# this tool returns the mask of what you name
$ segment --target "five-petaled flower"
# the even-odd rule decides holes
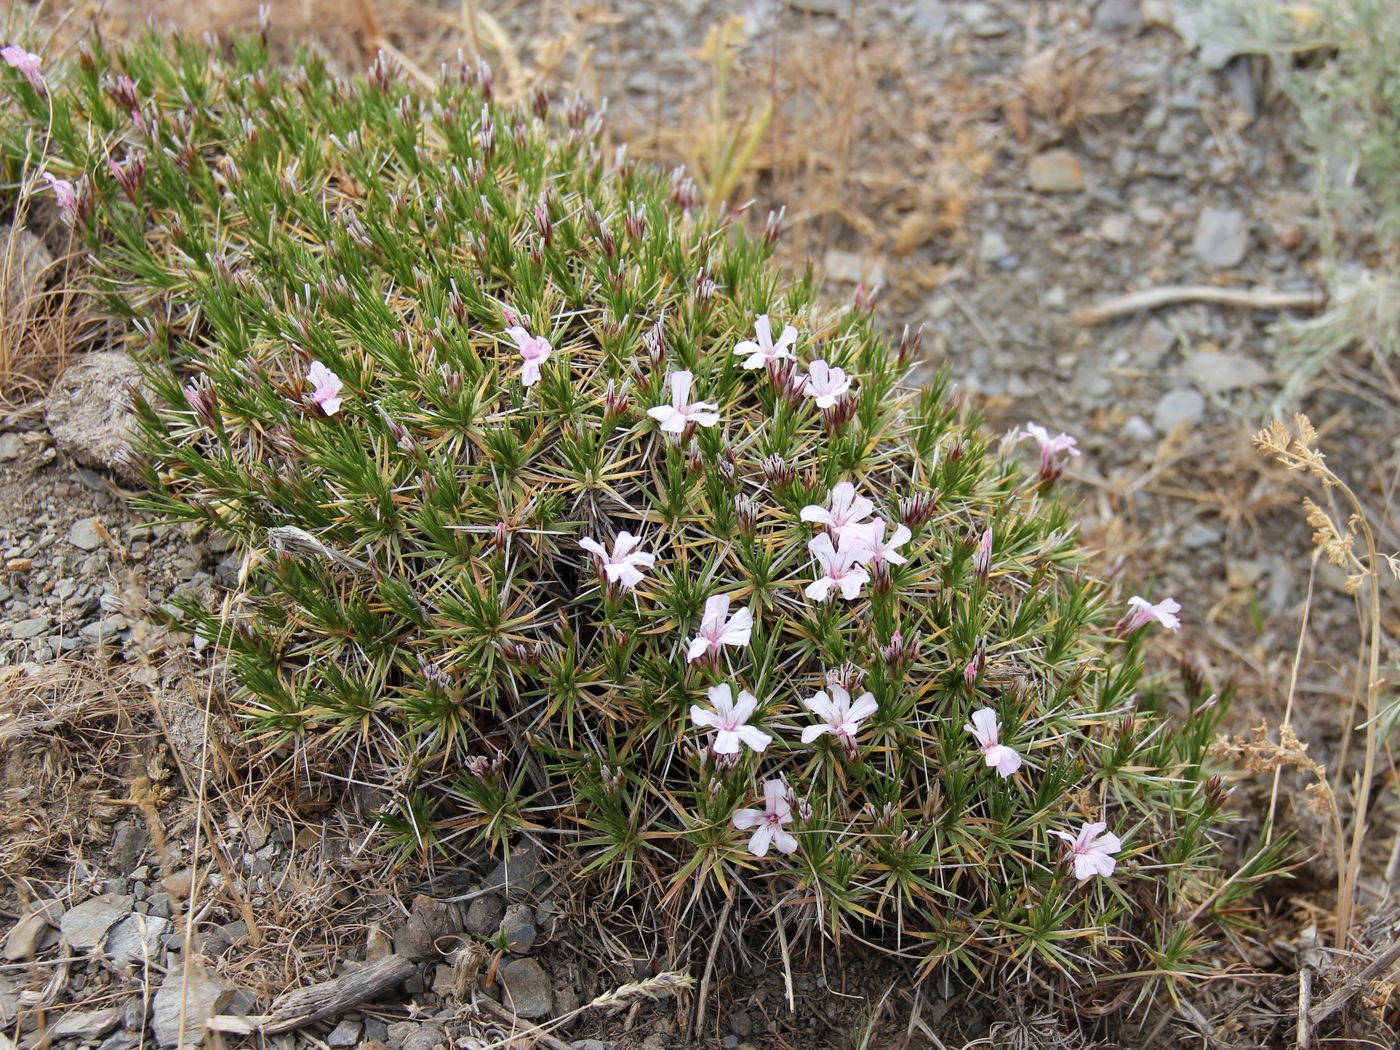
[[[738,343],[733,351],[734,355],[744,355],[743,368],[750,370],[772,365],[782,360],[793,360],[794,356],[791,348],[798,335],[797,328],[786,324],[776,344],[772,338],[770,319],[766,314],[757,316],[755,323],[755,333],[758,341],[745,340]]]
[[[311,400],[328,416],[334,415],[340,408],[344,400],[341,395],[342,383],[338,375],[319,361],[312,361],[305,379],[312,385]]]
[[[741,691],[735,701],[730,685],[723,683],[710,687],[707,691],[713,710],[708,710],[698,705],[690,706],[691,723],[701,727],[714,729],[715,733],[711,748],[716,755],[732,756],[740,753],[742,743],[756,752],[762,752],[771,740],[771,736],[748,724],[757,709],[757,699],[747,691]]]
[[[965,724],[965,730],[972,733],[983,753],[986,765],[995,768],[1000,776],[1004,778],[1010,777],[1020,768],[1022,761],[1020,756],[1014,749],[999,742],[999,726],[996,712],[990,708],[981,708],[971,714],[971,724]]]
[[[1128,609],[1115,627],[1120,636],[1126,636],[1154,621],[1173,632],[1179,630],[1180,620],[1176,614],[1180,612],[1181,606],[1173,599],[1167,598],[1154,605],[1138,595],[1129,598]]]
[[[902,524],[897,525],[892,535],[887,540],[885,536],[887,525],[883,518],[877,518],[870,522],[850,527],[850,531],[860,546],[864,562],[871,566],[887,563],[899,565],[907,562],[906,557],[898,553],[898,549],[910,540],[912,536],[910,529]]]
[[[46,88],[40,72],[41,56],[13,44],[0,49],[0,56],[8,64],[22,73],[33,89],[41,95],[46,94]]]
[[[858,494],[853,483],[840,481],[831,491],[825,505],[807,505],[800,511],[800,519],[805,522],[825,524],[840,540],[850,527],[864,522],[875,509],[872,501]]]
[[[781,779],[769,779],[764,783],[765,806],[763,810],[747,808],[736,811],[731,818],[735,828],[741,830],[755,829],[748,843],[749,852],[756,857],[765,857],[771,844],[787,856],[795,853],[799,847],[796,838],[784,829],[783,825],[791,819],[791,807],[787,799],[787,788]]]
[[[862,587],[870,581],[870,574],[861,562],[866,549],[858,537],[849,534],[841,538],[838,546],[833,544],[830,534],[824,533],[809,541],[809,549],[817,561],[822,574],[805,588],[804,593],[815,601],[825,601],[836,588],[848,602],[858,598]]]
[[[677,371],[670,376],[671,403],[648,408],[648,415],[660,422],[660,429],[666,432],[679,434],[685,432],[690,424],[709,427],[715,425],[719,419],[717,404],[701,401],[690,404],[689,399],[694,377],[689,371]]]
[[[542,336],[531,335],[528,330],[519,325],[511,325],[504,333],[513,341],[522,360],[521,379],[523,386],[527,388],[539,381],[541,377],[540,365],[551,355],[553,349],[549,341]]]
[[[713,595],[706,601],[699,634],[689,642],[687,654],[688,663],[707,656],[718,657],[724,645],[740,647],[749,645],[753,623],[752,613],[746,607],[738,609],[732,616],[728,615],[730,600],[726,594]]]
[[[618,584],[625,589],[632,589],[645,578],[642,569],[652,568],[656,555],[635,549],[641,542],[640,538],[626,531],[620,531],[614,540],[611,553],[598,541],[590,537],[580,537],[579,546],[594,555],[599,569],[610,584]]]
[[[62,220],[68,225],[72,225],[78,209],[78,197],[72,182],[58,178],[47,172],[43,172],[42,176],[54,193]]]
[[[1071,844],[1070,855],[1073,860],[1075,876],[1082,881],[1096,875],[1110,877],[1115,869],[1116,861],[1112,855],[1120,852],[1121,842],[1115,834],[1105,832],[1107,826],[1104,822],[1085,823],[1077,836],[1058,830],[1050,830],[1049,833]]]
[[[825,360],[814,360],[809,365],[806,381],[802,389],[805,397],[814,398],[818,408],[825,409],[833,407],[841,397],[851,389],[851,381],[842,368],[829,366]]]
[[[853,701],[847,689],[836,683],[829,683],[826,691],[819,691],[811,697],[802,700],[802,705],[824,721],[804,728],[800,737],[803,743],[810,744],[824,734],[832,734],[848,752],[854,753],[861,722],[877,712],[878,705],[873,693],[867,691]]]
[[[1058,476],[1063,468],[1063,457],[1080,457],[1076,439],[1064,432],[1051,437],[1046,428],[1029,421],[1017,437],[1018,441],[1030,436],[1037,441],[1041,457],[1040,472],[1041,479],[1052,479]]]

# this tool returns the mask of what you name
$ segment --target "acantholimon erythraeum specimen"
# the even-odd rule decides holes
[[[385,789],[382,841],[404,858],[535,836],[619,893],[679,912],[747,880],[834,937],[852,933],[984,974],[1004,965],[1183,974],[1204,942],[1180,916],[1228,917],[1255,873],[1225,883],[1213,841],[1223,793],[1203,766],[1223,705],[1187,675],[1176,721],[1163,720],[1169,696],[1142,678],[1140,621],[1122,620],[1123,600],[1099,582],[1053,489],[1065,442],[1049,450],[1044,471],[1011,440],[992,446],[941,380],[911,385],[915,339],[892,345],[864,304],[834,310],[771,262],[772,239],[704,211],[683,175],[665,176],[603,144],[603,120],[583,103],[502,107],[483,67],[448,71],[433,92],[413,87],[381,60],[364,79],[340,80],[317,58],[276,69],[257,38],[226,51],[155,37],[119,54],[94,45],[39,91],[12,69],[2,132],[8,176],[43,194],[42,171],[75,187],[72,218],[94,255],[100,291],[148,372],[142,456],[163,513],[234,534],[252,553],[232,617],[188,607],[188,622],[227,649],[249,729],[297,751],[297,763]]]

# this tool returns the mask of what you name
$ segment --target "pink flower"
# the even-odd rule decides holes
[[[342,405],[343,399],[340,395],[342,388],[342,382],[336,374],[319,361],[312,361],[305,379],[312,385],[311,399],[328,416],[334,415]]]
[[[742,367],[749,370],[765,367],[785,359],[790,360],[795,359],[791,349],[798,335],[797,329],[789,324],[785,326],[776,344],[772,340],[770,321],[766,314],[757,316],[755,323],[757,342],[745,340],[738,343],[733,351],[734,355],[747,355]]]
[[[689,398],[694,376],[689,371],[677,371],[670,376],[671,404],[656,406],[648,409],[648,415],[659,421],[661,430],[671,433],[682,433],[692,424],[709,427],[715,425],[719,419],[717,404],[701,401],[690,405]]]
[[[989,576],[992,562],[993,546],[993,531],[989,528],[984,531],[980,539],[978,547],[973,557],[973,571],[984,583]]]
[[[1112,855],[1120,852],[1121,842],[1117,836],[1105,832],[1106,824],[1101,822],[1084,824],[1077,837],[1062,831],[1050,830],[1049,834],[1056,836],[1071,844],[1070,855],[1073,859],[1075,875],[1081,882],[1095,875],[1111,877],[1117,863]]]
[[[549,341],[541,336],[533,336],[524,328],[518,325],[513,325],[504,332],[514,343],[523,362],[521,376],[522,385],[527,388],[539,381],[541,377],[540,365],[552,354],[552,347]]]
[[[600,570],[610,584],[620,584],[623,589],[632,589],[645,578],[641,570],[653,567],[655,558],[653,554],[635,550],[641,539],[625,531],[620,531],[613,542],[613,548],[611,554],[597,541],[589,537],[580,537],[579,546],[594,555]]]
[[[841,539],[848,528],[864,521],[874,511],[874,504],[868,499],[858,495],[854,485],[849,482],[840,482],[831,491],[825,506],[813,505],[804,506],[799,515],[802,521],[824,524]]]
[[[787,800],[787,788],[780,779],[769,779],[764,783],[765,809],[742,809],[735,812],[731,819],[735,828],[741,830],[755,829],[748,843],[749,852],[756,857],[762,857],[766,855],[771,844],[787,856],[795,853],[799,847],[796,838],[782,828],[791,817],[791,807]]]
[[[727,616],[730,603],[729,597],[723,594],[711,596],[706,602],[699,634],[690,641],[687,654],[688,663],[707,655],[718,656],[724,645],[740,647],[747,646],[750,641],[753,619],[749,608],[740,608],[731,616]]]
[[[814,398],[818,407],[824,409],[833,407],[842,395],[846,394],[851,388],[851,380],[841,368],[832,368],[823,360],[813,360],[808,367],[808,375],[802,391],[806,397]]]
[[[54,192],[62,220],[69,225],[73,223],[78,207],[78,198],[74,186],[70,181],[58,178],[47,172],[43,172],[42,176]]]
[[[847,751],[853,752],[862,721],[876,713],[878,705],[873,693],[867,691],[853,702],[847,689],[836,683],[828,684],[828,691],[821,691],[802,701],[803,706],[823,720],[820,724],[804,727],[800,738],[804,744],[809,744],[828,733],[836,737]]]
[[[873,566],[887,562],[891,564],[905,564],[908,560],[903,556],[897,550],[911,539],[912,533],[907,527],[901,524],[897,526],[893,534],[886,541],[885,536],[887,525],[883,519],[877,518],[870,522],[848,527],[848,531],[858,543],[864,563]]]
[[[1174,632],[1180,629],[1180,619],[1176,614],[1182,609],[1174,599],[1168,598],[1154,605],[1139,596],[1132,596],[1128,603],[1129,609],[1115,626],[1119,635],[1125,637],[1138,629],[1155,621],[1164,627]]]
[[[1021,440],[1031,436],[1038,442],[1041,459],[1040,473],[1043,480],[1058,477],[1064,466],[1062,457],[1080,457],[1076,439],[1063,432],[1051,438],[1046,428],[1034,423],[1027,423],[1025,428],[1018,434],[1017,439]]]
[[[999,742],[999,726],[996,712],[989,708],[982,708],[972,713],[971,724],[965,724],[965,730],[972,733],[983,753],[986,765],[995,768],[1001,777],[1006,778],[1014,774],[1021,766],[1022,760],[1019,754],[1013,749]]]
[[[711,748],[716,755],[739,755],[742,743],[756,752],[763,752],[771,740],[771,736],[747,724],[757,709],[757,699],[747,691],[740,691],[736,702],[733,698],[731,686],[723,683],[710,687],[707,691],[713,710],[707,710],[698,705],[692,705],[690,709],[691,722],[695,725],[716,730]]]
[[[830,535],[825,532],[809,542],[809,549],[817,560],[822,574],[806,587],[804,593],[815,601],[825,601],[835,589],[839,589],[843,597],[849,602],[858,598],[862,587],[870,581],[870,574],[860,562],[863,550],[858,541],[848,537],[842,537],[839,547],[833,545]]]
[[[0,50],[0,55],[7,64],[21,72],[36,92],[42,95],[46,94],[46,88],[40,72],[41,57],[37,54],[29,52],[15,45],[8,45]]]

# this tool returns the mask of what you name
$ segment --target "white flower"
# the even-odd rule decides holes
[[[830,492],[826,505],[807,505],[800,511],[800,519],[805,522],[825,524],[840,539],[849,527],[863,522],[874,510],[873,502],[857,493],[854,485],[849,482],[839,482]]]
[[[824,409],[832,407],[836,404],[840,397],[850,390],[851,380],[841,368],[832,368],[823,360],[813,360],[808,367],[808,374],[802,391],[806,397],[814,398],[818,407]]]
[[[750,370],[764,367],[784,359],[790,360],[794,358],[791,348],[798,335],[797,329],[790,325],[785,326],[776,344],[772,340],[770,321],[766,314],[757,316],[755,323],[757,342],[745,340],[737,344],[733,353],[746,356],[743,367]]]
[[[662,431],[682,434],[690,423],[708,427],[715,425],[719,419],[717,404],[701,401],[690,405],[689,398],[694,376],[689,371],[677,371],[670,376],[671,403],[648,408],[648,415],[659,421]]]
[[[707,710],[698,705],[691,705],[690,714],[692,724],[716,730],[711,748],[717,755],[737,755],[741,750],[741,742],[756,752],[762,752],[771,740],[771,736],[747,724],[757,709],[757,699],[747,691],[741,691],[735,702],[730,685],[722,683],[711,687],[707,691],[713,710]]]
[[[765,808],[761,810],[748,808],[736,811],[731,818],[735,828],[741,830],[755,829],[748,845],[749,852],[756,857],[762,857],[766,855],[771,844],[787,856],[797,852],[798,844],[794,836],[784,830],[782,825],[791,818],[791,808],[786,798],[787,790],[783,782],[777,779],[769,779],[764,784]]]
[[[611,554],[599,542],[589,537],[582,537],[579,541],[580,546],[594,555],[608,582],[620,584],[624,589],[631,589],[644,579],[644,574],[639,570],[652,568],[655,558],[653,554],[635,550],[641,539],[623,530],[615,538]]]
[[[864,549],[856,538],[846,537],[842,539],[839,547],[833,545],[830,535],[825,532],[809,542],[809,549],[817,560],[822,574],[806,587],[804,593],[815,601],[825,601],[834,589],[839,589],[843,597],[849,602],[858,598],[862,587],[870,581],[870,575],[860,560]]]
[[[1083,824],[1079,836],[1056,830],[1050,830],[1049,834],[1056,836],[1071,844],[1070,854],[1073,859],[1075,876],[1082,881],[1096,875],[1111,877],[1117,863],[1112,855],[1120,852],[1121,842],[1117,836],[1105,832],[1106,824],[1101,822]]]
[[[728,616],[730,601],[728,595],[715,595],[707,599],[699,633],[688,645],[687,662],[692,662],[706,655],[718,655],[724,645],[741,647],[749,644],[753,622],[752,614],[748,608],[740,608],[732,616]]]
[[[343,399],[340,395],[343,385],[337,374],[319,361],[312,361],[305,379],[314,386],[310,398],[328,416],[334,415],[342,405]]]
[[[840,685],[833,683],[828,686],[829,692],[819,691],[813,696],[802,701],[803,706],[823,720],[820,724],[804,727],[801,737],[803,743],[810,744],[821,736],[828,733],[836,737],[847,750],[854,750],[856,739],[862,721],[877,712],[878,705],[873,693],[867,691],[853,702],[848,691]]]
[[[999,728],[997,713],[989,708],[982,708],[972,713],[971,724],[965,724],[965,730],[972,733],[983,753],[986,765],[995,768],[1002,778],[1010,777],[1021,767],[1022,760],[1019,754],[1013,749],[999,742]]]
[[[912,538],[911,530],[903,524],[897,525],[893,534],[886,541],[885,536],[887,525],[883,519],[877,518],[870,522],[848,527],[847,531],[853,536],[853,541],[861,552],[860,556],[866,565],[875,565],[885,562],[892,564],[905,564],[908,560],[897,550]]]
[[[521,375],[522,385],[527,388],[541,379],[541,364],[552,354],[552,346],[545,337],[531,335],[523,326],[513,325],[506,329],[506,334],[516,346],[523,363]]]

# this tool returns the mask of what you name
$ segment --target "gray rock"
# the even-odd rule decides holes
[[[8,432],[0,435],[0,461],[9,461],[17,459],[23,451],[23,438],[19,433]]]
[[[1196,224],[1192,242],[1192,250],[1204,264],[1213,268],[1222,269],[1235,267],[1243,260],[1248,247],[1249,231],[1245,216],[1237,209],[1222,209],[1207,206],[1201,211]]]
[[[1028,169],[1028,181],[1033,190],[1043,193],[1067,193],[1078,192],[1084,188],[1085,182],[1082,165],[1078,158],[1068,150],[1057,148],[1040,153],[1031,159]]]
[[[398,954],[415,961],[423,961],[439,957],[453,945],[438,942],[462,930],[452,907],[422,895],[413,899],[409,916],[404,926],[394,934],[394,950]]]
[[[50,626],[50,619],[46,614],[21,620],[12,626],[9,633],[12,638],[19,640],[27,640],[39,637],[47,633]]]
[[[98,527],[99,519],[91,517],[78,520],[70,528],[68,534],[68,542],[79,549],[89,551],[95,550],[103,546],[104,542]]]
[[[46,401],[46,422],[58,446],[80,463],[112,472],[128,481],[139,481],[139,476],[129,463],[130,442],[136,433],[136,420],[131,405],[131,391],[142,383],[139,368],[128,355],[114,350],[83,355],[60,375]]]
[[[574,1050],[614,1050],[616,1044],[612,1042],[589,1038],[576,1040],[569,1044]]]
[[[1273,377],[1268,367],[1256,359],[1232,352],[1202,352],[1193,356],[1188,364],[1188,370],[1196,386],[1206,393],[1221,393],[1258,386],[1271,382]]]
[[[450,1045],[449,1041],[441,1027],[432,1024],[414,1025],[415,1030],[402,1040],[401,1046],[402,1050],[433,1050]]]
[[[172,929],[172,920],[156,916],[133,914],[120,920],[106,935],[105,950],[119,969],[133,962],[159,961],[161,941]]]
[[[340,1021],[332,1031],[326,1035],[325,1040],[326,1044],[332,1047],[345,1047],[356,1046],[359,1042],[363,1026],[359,1020],[347,1018]]]
[[[1220,528],[1199,523],[1191,526],[1182,534],[1180,541],[1183,547],[1193,550],[1197,550],[1217,545],[1221,542],[1223,534]]]
[[[858,284],[882,288],[886,286],[886,276],[882,263],[856,253],[833,248],[825,252],[823,260],[825,272],[828,278],[836,283]]]
[[[99,1039],[115,1027],[120,1019],[120,1012],[116,1007],[96,1010],[74,1010],[65,1014],[48,1028],[48,1037],[53,1043],[68,1039],[77,1039],[85,1042]]]
[[[545,879],[538,848],[532,842],[526,842],[515,848],[508,857],[502,860],[484,881],[483,888],[504,891],[509,899],[516,900],[525,897],[538,887]]]
[[[552,982],[536,960],[527,958],[514,960],[502,968],[501,975],[507,993],[507,1004],[517,1016],[526,1019],[538,1019],[549,1015],[552,1005]]]
[[[115,831],[109,859],[113,870],[131,877],[150,840],[149,834],[143,826],[136,824],[123,824]]]
[[[1094,12],[1093,27],[1102,32],[1119,32],[1136,30],[1144,24],[1137,0],[1101,0]]]
[[[518,954],[527,954],[533,946],[537,936],[537,929],[534,923],[533,909],[526,904],[513,904],[507,908],[500,926],[499,933],[508,951]]]
[[[207,1020],[224,1009],[234,995],[233,986],[208,974],[196,961],[190,966],[188,975],[184,974],[185,967],[178,963],[171,966],[153,999],[152,1008],[153,1029],[158,1044],[163,1047],[200,1045],[204,1039]],[[184,1040],[180,1038],[182,1012],[184,1019]]]
[[[134,897],[124,894],[105,894],[86,901],[65,913],[60,922],[60,928],[64,938],[73,949],[83,951],[94,949],[101,943],[109,930],[119,921],[133,912]]]
[[[19,920],[6,937],[3,949],[3,957],[10,962],[23,962],[32,959],[39,950],[44,937],[52,926],[58,922],[62,908],[54,901],[48,901],[38,906]]]
[[[463,926],[464,930],[479,937],[488,937],[499,928],[505,912],[505,900],[497,893],[487,893],[473,899],[468,907]]]
[[[1206,405],[1204,397],[1196,390],[1189,388],[1178,388],[1164,394],[1158,401],[1153,411],[1153,426],[1160,433],[1169,433],[1179,425],[1193,425],[1203,418]]]
[[[29,231],[22,228],[16,232],[11,224],[0,225],[0,259],[6,260],[3,267],[4,285],[4,297],[0,304],[0,315],[4,316],[9,324],[22,324],[24,319],[38,304],[39,296],[54,264],[53,256],[41,240]]]
[[[1140,415],[1132,415],[1124,424],[1121,430],[1122,437],[1129,442],[1144,443],[1154,440],[1155,433],[1150,424]]]
[[[979,249],[979,256],[983,262],[995,263],[1012,254],[1010,247],[1004,235],[996,230],[987,230],[982,233]]]

